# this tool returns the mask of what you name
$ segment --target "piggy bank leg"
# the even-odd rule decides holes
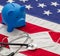
[[[5,24],[3,20],[2,19],[2,24]]]
[[[15,27],[8,26],[7,29],[8,32],[12,32],[14,28]]]

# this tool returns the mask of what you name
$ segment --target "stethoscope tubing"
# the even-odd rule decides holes
[[[13,45],[18,46],[16,45],[21,46],[27,46],[28,48],[28,44],[16,43],[10,43],[0,42],[1,47],[3,45]]]

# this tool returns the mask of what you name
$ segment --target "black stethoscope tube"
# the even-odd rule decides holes
[[[10,43],[0,42],[0,45],[15,45],[24,46],[28,47],[30,45],[26,44],[16,43]]]

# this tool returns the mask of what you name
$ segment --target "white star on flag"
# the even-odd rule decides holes
[[[59,8],[57,12],[60,13],[60,9]]]
[[[57,7],[59,4],[56,2],[51,2],[51,5]]]
[[[49,10],[48,11],[44,11],[43,15],[44,14],[45,14],[49,16],[51,14],[52,14]]]
[[[31,10],[29,9],[34,8],[30,5],[25,5],[28,10]]]
[[[42,4],[40,3],[39,2],[38,7],[44,8],[45,7],[47,6],[43,3]]]
[[[35,0],[37,1],[39,0]]]

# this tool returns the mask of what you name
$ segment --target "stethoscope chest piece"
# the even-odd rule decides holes
[[[37,45],[33,43],[29,44],[29,45],[27,49],[29,50],[33,50],[37,49]]]

